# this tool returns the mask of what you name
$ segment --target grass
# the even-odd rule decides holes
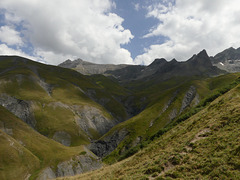
[[[80,127],[76,126],[75,119],[76,114],[71,111],[71,106],[79,106],[79,108],[83,106],[95,107],[105,117],[111,120],[114,118],[109,112],[109,110],[88,97],[85,93],[88,89],[94,89],[97,93],[97,98],[108,97],[106,98],[112,97],[106,92],[102,92],[101,87],[95,84],[95,82],[88,77],[81,74],[73,70],[42,64],[32,61],[14,57],[8,57],[0,61],[0,68],[3,67],[3,72],[0,76],[0,80],[1,84],[0,89],[0,93],[4,93],[22,100],[26,100],[34,104],[34,114],[37,122],[36,129],[41,133],[51,138],[56,131],[65,131],[71,135],[72,142],[71,146],[76,146],[89,143],[88,136]],[[114,109],[113,105],[118,106],[117,101],[112,98],[108,106]],[[49,86],[50,92],[47,92],[41,84],[40,81],[44,82]],[[115,115],[118,116],[122,116],[125,112],[116,108]],[[94,138],[99,137],[97,130],[91,130],[90,132]],[[64,107],[59,106],[55,108],[51,107],[51,104],[59,104],[59,103],[64,105]],[[4,69],[9,69],[9,71],[4,71]]]
[[[239,179],[240,175],[240,157],[239,159],[240,149],[239,145],[240,141],[240,112],[239,108],[240,96],[240,85],[225,94],[220,96],[211,103],[204,109],[185,121],[179,124],[154,141],[145,148],[129,158],[117,163],[92,172],[87,173],[73,177],[58,178],[61,179],[132,179],[217,179]]]
[[[162,92],[151,106],[146,108],[145,110],[136,116],[116,126],[107,133],[102,139],[107,136],[116,131],[124,128],[128,130],[129,134],[119,145],[111,154],[104,158],[104,162],[110,164],[123,159],[135,153],[144,147],[148,144],[150,139],[154,139],[154,137],[159,136],[163,134],[180,122],[187,119],[201,110],[209,103],[232,88],[236,86],[239,82],[238,73],[234,74],[230,74],[217,77],[209,79],[201,79],[195,80],[181,84],[176,87],[168,89]],[[175,109],[178,113],[182,104],[182,100],[186,92],[192,84],[194,86],[197,88],[197,92],[202,99],[199,105],[195,107],[188,107],[182,114],[177,116],[172,122],[168,115]],[[171,98],[176,91],[177,95],[169,107],[164,113],[162,110],[167,103]],[[141,137],[142,142],[135,147],[133,143],[137,137]],[[151,122],[155,125],[150,126]]]
[[[0,119],[1,125],[8,129],[12,129],[13,134],[10,136],[5,133],[1,131],[0,141],[3,143],[0,147],[1,155],[1,162],[0,179],[13,179],[16,177],[24,179],[25,175],[30,174],[34,177],[38,174],[35,173],[46,167],[55,167],[58,163],[69,159],[74,156],[78,155],[85,149],[81,146],[75,147],[67,147],[60,144],[40,134],[34,130],[21,120],[16,117],[0,106]]]

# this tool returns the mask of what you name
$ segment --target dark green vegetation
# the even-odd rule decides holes
[[[131,157],[115,164],[103,168],[96,171],[73,177],[62,179],[160,179],[233,179],[240,179],[240,111],[239,107],[240,97],[240,87],[238,84],[236,87],[223,94],[219,95],[216,99],[215,98],[205,100],[206,106],[200,111],[186,120],[179,123],[168,131],[155,139],[145,148]]]

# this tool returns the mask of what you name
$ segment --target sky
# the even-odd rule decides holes
[[[29,58],[44,63],[56,65],[68,59],[74,60],[79,58],[89,62],[109,64],[136,64],[147,65],[157,58],[164,58],[168,60],[175,58],[179,61],[185,61],[205,48],[210,56],[212,56],[230,47],[240,48],[240,0],[199,0],[195,1],[191,0],[16,0],[0,0],[0,55],[17,55]]]

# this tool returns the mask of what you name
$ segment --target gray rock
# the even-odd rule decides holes
[[[35,120],[33,111],[31,106],[31,102],[23,100],[18,99],[14,97],[9,96],[6,94],[1,94],[0,97],[0,105],[1,105],[11,112],[19,118],[21,119],[28,124],[33,127],[35,127],[36,123],[36,120]]]
[[[101,140],[96,141],[92,143],[88,146],[91,151],[95,154],[100,157],[104,157],[111,153],[119,144],[128,134],[128,131],[125,129],[121,129],[121,130],[113,132],[112,134],[106,137],[105,137]]]
[[[75,157],[71,159],[68,161],[63,162],[58,164],[57,167],[57,171],[56,176],[58,177],[71,176],[93,170],[98,169],[102,167],[102,164],[100,160],[97,160],[90,156],[86,155],[87,156],[81,155],[76,157]]]
[[[56,131],[53,137],[54,140],[66,146],[70,146],[71,144],[71,136],[67,133],[63,131],[58,131],[57,133]]]
[[[170,120],[173,120],[178,114],[178,112],[176,108],[175,108],[170,112],[169,116]]]
[[[171,104],[173,103],[176,98],[179,91],[178,90],[174,92],[172,97],[171,97],[167,103],[167,105],[166,103],[163,109],[162,108],[162,113],[166,111]]]
[[[116,124],[114,120],[105,117],[100,110],[94,107],[88,106],[80,106],[76,105],[71,107],[76,115],[77,115],[75,119],[76,124],[82,128],[88,135],[91,135],[90,130],[90,129],[94,129],[96,131],[101,135],[105,134],[108,131]]]
[[[37,180],[41,180],[54,179],[56,178],[56,176],[52,169],[49,167],[48,167],[42,171],[38,177]]]
[[[187,91],[182,101],[182,105],[180,111],[181,114],[188,106],[190,106],[191,103],[196,95],[196,88],[194,86],[190,86],[189,90]]]
[[[86,152],[86,155],[82,155],[76,156],[67,161],[61,162],[57,165],[57,168],[55,173],[50,167],[45,168],[39,175],[37,179],[38,180],[42,180],[53,179],[57,177],[71,176],[94,170],[98,169],[102,167],[102,162],[89,152]]]

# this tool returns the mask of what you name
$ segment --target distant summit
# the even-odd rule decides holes
[[[97,64],[88,62],[81,59],[76,59],[78,60],[70,61],[72,60],[67,60],[64,62],[58,65],[58,66],[66,68],[70,68],[75,70],[85,75],[100,74],[105,74],[105,72],[111,70],[115,70],[123,68],[129,65],[122,65],[104,64]]]
[[[229,48],[221,52],[216,55],[211,59],[213,64],[214,65],[221,69],[225,70],[229,72],[240,72],[240,48],[236,49],[232,47]]]

